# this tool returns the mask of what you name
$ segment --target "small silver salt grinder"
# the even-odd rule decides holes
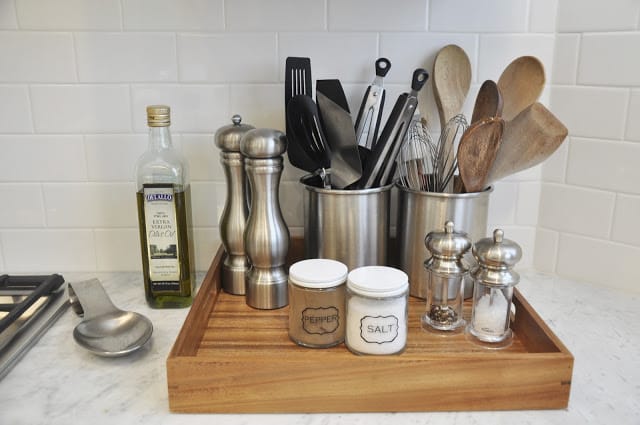
[[[428,234],[425,239],[425,244],[431,255],[424,263],[428,277],[426,311],[422,318],[423,329],[430,331],[444,331],[451,332],[463,330],[466,323],[463,318],[464,282],[469,270],[462,260],[463,255],[471,248],[471,242],[466,233],[454,231],[454,225],[453,221],[447,221],[444,226],[444,231],[435,231]]]
[[[247,183],[244,168],[244,157],[240,151],[240,142],[243,136],[255,127],[241,123],[242,117],[236,114],[232,118],[232,124],[219,128],[215,135],[215,145],[221,149],[220,160],[223,166],[227,184],[226,202],[219,223],[220,238],[227,254],[222,267],[222,289],[230,294],[245,295],[245,275],[249,268],[249,263],[245,253],[244,238],[244,232],[248,216],[248,202]]]
[[[286,256],[288,251],[290,234],[282,214],[279,201],[279,183],[283,168],[283,160],[282,155],[286,149],[287,142],[284,133],[270,129],[254,129],[245,134],[241,142],[241,151],[245,157],[245,169],[249,182],[252,199],[248,220],[244,235],[245,249],[251,265],[246,277],[246,303],[253,308],[262,309],[272,309],[284,307],[288,304],[288,277],[285,265]]]
[[[504,233],[500,228],[493,231],[493,237],[485,238],[475,243],[472,253],[479,264],[470,272],[474,282],[474,289],[472,313],[471,321],[467,328],[467,333],[472,341],[495,348],[510,346],[512,338],[512,332],[510,328],[510,318],[513,290],[514,286],[519,283],[520,278],[518,273],[512,270],[515,264],[521,259],[522,251],[518,244],[510,240],[504,238]]]

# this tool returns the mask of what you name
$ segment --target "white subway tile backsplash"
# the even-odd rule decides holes
[[[139,233],[137,228],[133,229],[98,229],[94,231],[95,237],[97,264],[97,270],[106,272],[115,270],[130,271],[141,271],[142,267],[139,237]]]
[[[227,86],[217,85],[156,85],[132,85],[132,97],[134,130],[138,132],[147,132],[146,106],[154,104],[166,104],[171,106],[171,133],[187,132],[194,133],[212,133],[219,127],[227,124],[230,116],[229,111],[229,90]]]
[[[232,114],[239,114],[243,117],[243,122],[258,128],[272,128],[284,131],[285,125],[284,100],[284,86],[281,84],[256,84],[244,85],[232,85],[230,88],[230,110]]]
[[[123,14],[124,30],[175,31],[219,31],[224,29],[223,0],[123,0]]]
[[[553,60],[554,44],[554,39],[553,35],[545,34],[488,34],[480,36],[479,47],[478,76],[476,80],[480,82],[490,79],[497,81],[505,68],[512,61],[518,57],[523,56],[535,56],[541,61],[545,68],[547,82],[550,78],[549,74]]]
[[[220,162],[220,149],[214,144],[214,132],[207,134],[186,134],[181,136],[182,144],[182,151],[189,166],[191,181],[224,181],[225,179],[223,168]]]
[[[342,83],[349,82],[365,82],[369,83],[372,79],[372,63],[377,59],[378,45],[377,35],[373,32],[351,33],[345,32],[343,33],[283,33],[279,34],[278,52],[280,69],[279,73],[280,81],[284,81],[285,59],[289,56],[302,56],[311,58],[312,80],[320,79],[339,78]]]
[[[544,228],[602,238],[609,238],[610,225],[613,214],[615,199],[615,195],[607,192],[576,187],[546,183],[542,187],[539,219],[537,224]]]
[[[138,33],[86,32],[75,34],[75,43],[78,65],[79,81],[84,82],[134,82],[177,81],[177,65],[175,36],[170,33]]]
[[[488,224],[493,225],[502,226],[515,224],[515,220],[517,205],[517,196],[518,184],[514,183],[500,182],[494,183],[494,190],[490,195],[488,215]]]
[[[5,30],[17,29],[17,24],[15,4],[14,1],[0,1],[0,29]]]
[[[0,239],[2,243],[4,259],[5,273],[59,273],[81,271],[96,271],[96,251],[93,231],[89,230],[68,229],[62,230],[39,229],[35,230],[34,229],[0,231]]]
[[[33,132],[33,125],[31,117],[28,87],[21,85],[15,86],[9,85],[0,86],[0,118],[0,133],[29,133]]]
[[[619,139],[623,138],[625,116],[628,100],[628,91],[624,89],[614,88],[571,86],[557,86],[552,88],[550,111],[559,118],[568,129],[570,135],[587,137]]]
[[[226,34],[213,34],[209,35],[193,34],[182,34],[178,35],[179,76],[181,81],[212,82],[236,82],[259,83],[269,82],[273,83],[279,80],[277,57],[276,33],[243,33],[234,35]]]
[[[383,0],[352,0],[348,1],[336,0],[327,0],[329,30],[334,31],[418,31],[425,30],[427,26],[427,9],[425,0],[404,0],[400,7],[396,3]]]
[[[81,181],[87,178],[84,150],[81,136],[73,135],[0,135],[0,181],[7,182],[73,181]]]
[[[221,182],[192,182],[191,189],[192,218],[194,227],[211,227],[218,226],[219,221],[225,206],[226,198],[226,184]]]
[[[84,140],[86,156],[88,179],[93,182],[134,181],[134,174],[135,164],[138,159],[146,149],[148,142],[147,134],[101,134],[99,135],[87,135]]]
[[[541,183],[538,181],[534,182],[524,182],[518,184],[517,201],[515,220],[516,224],[535,227],[537,225],[540,205]]]
[[[557,12],[557,31],[562,32],[614,31],[635,29],[640,9],[640,3],[634,0],[609,0],[605,2],[597,0],[559,0]]]
[[[572,138],[570,149],[570,153],[567,170],[567,183],[614,191],[640,194],[640,167],[638,167],[638,158],[640,158],[640,144],[631,142],[620,142],[608,140],[599,140]]]
[[[31,95],[34,124],[37,132],[50,133],[67,133],[126,132],[131,130],[130,95],[128,85],[38,85],[31,87]]]
[[[52,227],[76,228],[91,227],[130,227],[137,226],[136,191],[134,183],[44,183],[43,188],[47,226]]]
[[[225,2],[226,28],[231,31],[316,31],[325,29],[325,2],[314,0],[300,0],[293,2],[286,0],[268,0],[264,1],[246,0],[235,0]]]
[[[528,6],[528,0],[429,0],[429,30],[439,32],[523,32],[527,30]]]
[[[640,91],[636,90],[632,90],[626,120],[626,125],[625,138],[628,140],[640,141]]]
[[[539,270],[546,273],[554,273],[556,270],[559,234],[558,232],[542,228],[538,228],[536,232],[535,248],[534,253],[534,267]]]
[[[204,228],[195,228],[193,233],[194,237],[195,263],[196,270],[203,271],[209,270],[213,259],[221,245],[221,241],[218,227],[208,227]]]
[[[529,21],[529,31],[532,32],[555,33],[556,27],[556,11],[558,7],[558,3],[563,0],[538,0],[530,2]]]
[[[640,220],[640,196],[635,196],[618,194],[617,196],[613,221],[612,235],[611,238],[615,241],[630,244],[636,246],[640,246],[640,226],[638,223]]]
[[[119,0],[61,0],[51,1],[29,0],[16,0],[16,4],[20,28],[42,30],[121,30],[121,9]]]
[[[73,51],[73,43],[71,34],[67,33],[26,32],[9,31],[0,33],[0,71],[0,82],[71,82],[76,81],[75,62]]]
[[[477,36],[473,34],[452,34],[407,32],[397,33],[385,32],[380,34],[380,56],[387,57],[392,63],[391,69],[385,78],[387,82],[407,84],[410,80],[413,72],[418,67],[425,68],[431,75],[435,58],[440,49],[450,44],[458,45],[465,51],[470,60],[472,69],[472,76],[475,80],[476,75],[477,41]],[[370,76],[367,81],[368,85],[375,76],[374,60],[378,58],[371,58],[369,69]]]
[[[579,56],[580,38],[580,34],[558,34],[555,38],[555,46],[553,60],[553,68],[551,78],[551,82],[555,84],[575,84],[577,77]]]
[[[570,137],[568,137],[562,144],[542,165],[542,173],[541,177],[543,181],[549,182],[564,183],[566,178],[566,173],[570,142]]]
[[[559,243],[557,272],[564,276],[613,288],[637,290],[637,283],[640,279],[640,268],[636,267],[640,253],[640,248],[621,244],[613,243],[609,241],[567,234],[561,234]]]
[[[640,58],[631,52],[637,52],[640,48],[640,33],[611,33],[607,34],[583,34],[580,49],[580,58],[578,68],[578,83],[588,85],[621,86],[640,86]],[[640,6],[640,2],[634,2]]]
[[[11,184],[0,183],[0,196],[3,206],[0,210],[0,228],[25,227],[41,227],[45,224],[42,192],[40,184],[36,183],[21,183]]]

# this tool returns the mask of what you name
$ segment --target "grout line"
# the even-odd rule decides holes
[[[609,241],[613,241],[612,237],[613,235],[614,219],[616,215],[617,206],[619,194],[615,192],[613,202],[613,207],[611,211],[611,214],[609,218],[609,226],[608,230],[607,235]]]

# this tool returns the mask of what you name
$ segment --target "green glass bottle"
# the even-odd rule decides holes
[[[193,268],[193,253],[191,227],[190,188],[188,178],[188,167],[183,157],[172,145],[170,130],[170,107],[163,105],[147,106],[147,120],[149,128],[149,142],[147,150],[138,160],[136,167],[137,203],[145,296],[149,305],[154,308],[177,308],[190,306],[193,298],[195,275]]]

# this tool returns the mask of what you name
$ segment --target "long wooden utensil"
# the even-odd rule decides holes
[[[506,122],[501,145],[489,173],[486,184],[490,184],[509,175],[519,172],[539,164],[553,154],[566,138],[568,130],[548,109],[541,104],[536,102],[527,107],[512,120]]]
[[[487,185],[487,179],[501,144],[504,127],[504,122],[502,118],[498,117],[490,117],[476,122],[469,127],[460,140],[457,153],[458,169],[466,192],[478,192],[483,190]]]
[[[497,84],[492,80],[486,80],[480,88],[477,94],[471,121],[472,124],[481,120],[488,118],[501,116],[503,107],[503,99]]]
[[[538,59],[532,56],[522,56],[512,61],[504,70],[499,79],[497,85],[504,101],[502,116],[506,121],[511,121],[517,115],[530,105],[537,101],[544,87],[545,81],[545,76],[544,67]]]
[[[471,81],[471,66],[468,56],[462,48],[456,45],[447,45],[440,50],[435,58],[433,74],[433,85],[435,97],[440,117],[441,128],[443,128],[450,119],[461,111],[470,87]]]

